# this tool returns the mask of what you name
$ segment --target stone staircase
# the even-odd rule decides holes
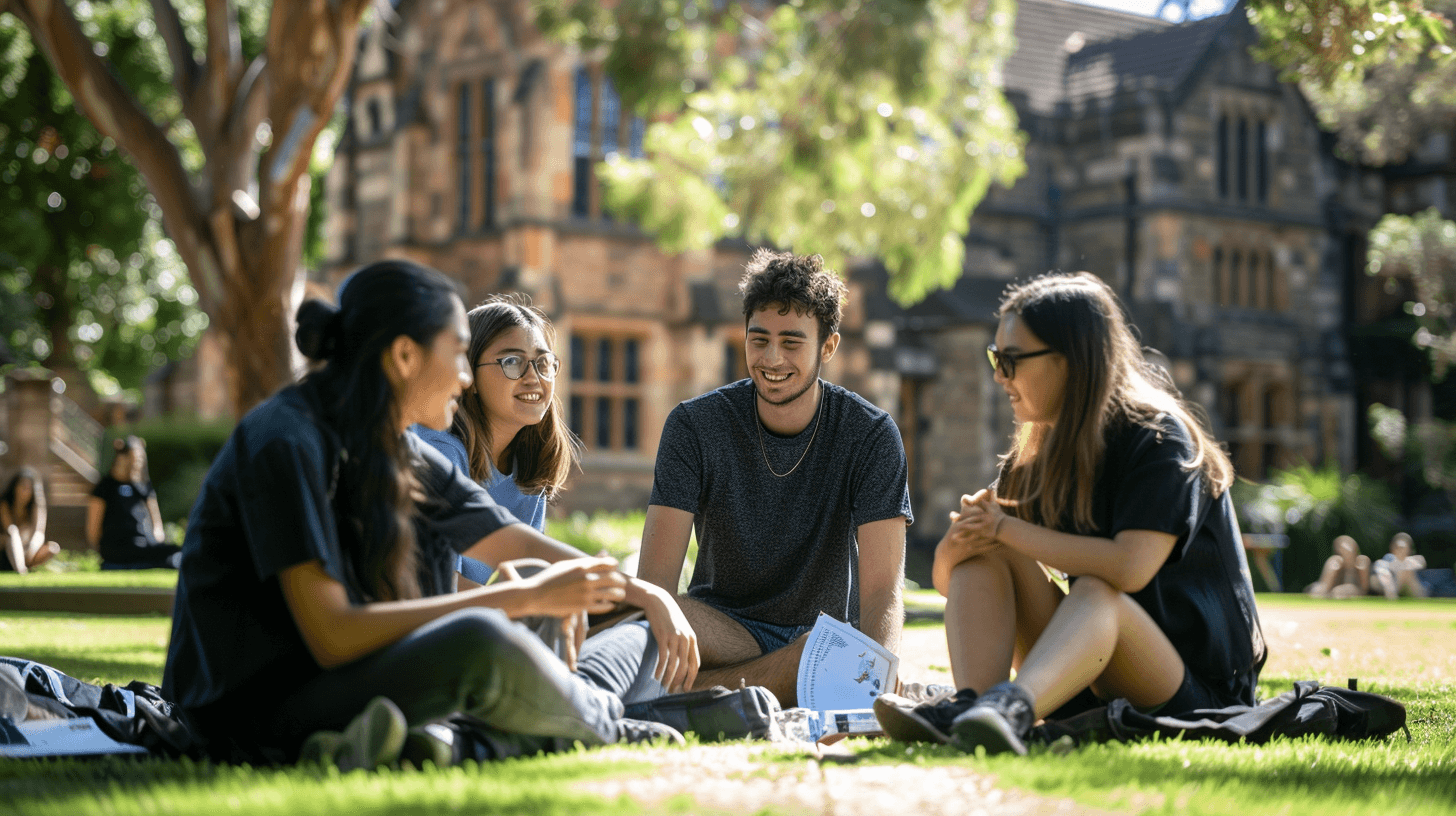
[[[89,550],[85,535],[85,522],[88,498],[100,475],[98,468],[103,428],[77,404],[63,394],[64,387],[47,374],[13,372],[6,377],[4,397],[4,456],[0,463],[0,474],[7,476],[23,465],[32,467],[40,472],[45,483],[48,509],[47,537],[69,550]]]

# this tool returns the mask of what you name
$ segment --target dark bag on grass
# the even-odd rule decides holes
[[[626,706],[625,717],[668,724],[683,733],[694,732],[704,741],[745,738],[768,739],[772,731],[774,716],[781,708],[773,692],[761,686],[747,686],[733,691],[721,685],[710,688],[670,695]]]
[[[1352,740],[1382,738],[1406,727],[1406,712],[1403,703],[1382,695],[1345,688],[1321,685],[1315,681],[1298,681],[1293,690],[1253,706],[1233,706],[1221,709],[1198,710],[1176,715],[1151,715],[1138,712],[1125,698],[1064,720],[1049,721],[1033,730],[1032,739],[1046,745],[1068,736],[1076,743],[1141,740],[1156,734],[1165,738],[1204,739],[1262,744],[1276,737],[1316,735]]]
[[[135,680],[122,688],[109,683],[100,687],[80,681],[44,664],[17,658],[0,656],[0,664],[13,668],[18,675],[29,705],[55,716],[89,718],[112,740],[146,748],[152,755],[202,757],[200,744],[193,732],[177,717],[173,704],[162,697],[158,687]]]

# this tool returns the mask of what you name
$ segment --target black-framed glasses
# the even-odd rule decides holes
[[[533,366],[541,380],[553,381],[561,368],[561,359],[554,354],[547,352],[531,360],[519,355],[507,355],[490,362],[478,364],[476,368],[494,365],[499,365],[503,373],[508,379],[517,380],[524,376],[528,366]]]
[[[995,344],[990,344],[986,350],[988,359],[992,367],[1008,380],[1014,379],[1016,366],[1019,361],[1053,353],[1053,349],[1047,348],[1035,351],[1018,353],[1014,352],[1003,352],[998,350]]]

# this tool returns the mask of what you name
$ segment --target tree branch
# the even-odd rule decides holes
[[[199,205],[179,153],[160,128],[94,50],[94,43],[86,36],[67,4],[53,0],[11,0],[10,9],[24,24],[74,98],[77,106],[101,133],[110,137],[125,151],[144,178],[162,210],[164,226],[187,265],[205,308],[212,313],[222,292],[222,272],[210,247],[208,225],[200,218],[205,209]]]
[[[172,83],[185,106],[191,100],[200,69],[195,57],[193,47],[188,39],[175,6],[168,0],[150,0],[157,28],[165,43],[173,70]]]

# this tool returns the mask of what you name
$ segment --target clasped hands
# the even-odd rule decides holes
[[[970,495],[962,495],[959,510],[950,512],[951,525],[936,547],[933,570],[934,585],[943,595],[947,592],[949,574],[955,566],[967,560],[994,550],[1003,545],[997,538],[1007,516],[1000,506],[993,488],[987,488]]]

